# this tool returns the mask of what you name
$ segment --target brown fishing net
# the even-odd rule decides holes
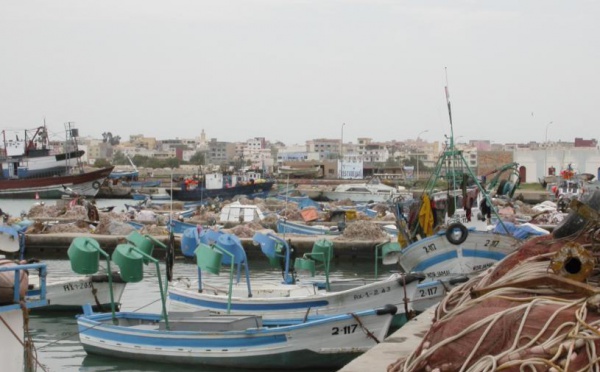
[[[600,246],[600,220],[588,213],[587,218],[571,217],[573,224],[562,226],[551,235],[530,239],[517,251],[492,268],[451,291],[437,307],[433,324],[418,347],[408,356],[400,359],[388,367],[388,372],[411,371],[594,371],[600,370],[600,299],[598,254]]]

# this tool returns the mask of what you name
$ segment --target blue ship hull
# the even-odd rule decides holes
[[[166,190],[166,192],[170,194],[172,193],[173,199],[184,201],[199,201],[211,198],[230,199],[237,195],[243,195],[251,198],[256,197],[266,197],[275,182],[270,181],[266,182],[259,182],[252,184],[240,185],[228,188],[214,189],[208,189],[201,187],[187,190],[184,184],[180,189]]]

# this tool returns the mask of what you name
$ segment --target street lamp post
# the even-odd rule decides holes
[[[420,177],[419,168],[419,147],[417,147],[416,161],[417,165],[416,174],[417,181],[418,181]],[[428,132],[428,130],[422,130],[417,136],[417,146],[420,141],[420,135],[424,133]]]
[[[344,178],[342,177],[343,163],[343,145],[344,129],[345,123],[343,123],[341,127],[341,133],[340,152],[340,178]]]
[[[547,172],[547,157],[548,139],[548,129],[551,124],[553,124],[553,121],[551,121],[546,125],[545,138],[545,144],[544,142],[545,150],[545,154],[544,165],[543,176],[546,176]]]

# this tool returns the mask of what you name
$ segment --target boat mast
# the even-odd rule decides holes
[[[67,154],[67,159],[70,159],[70,155],[71,151],[78,152],[78,142],[77,144],[78,130],[72,127],[73,122],[65,122],[66,133],[66,137],[64,149],[65,154]],[[76,156],[76,164],[75,166],[79,169],[79,173],[84,173],[83,164],[80,156]],[[69,164],[66,165],[69,167]],[[73,149],[70,148],[73,147]]]
[[[432,195],[436,186],[437,181],[441,177],[444,166],[446,170],[445,176],[448,187],[448,198],[453,198],[453,205],[456,207],[459,195],[457,192],[459,190],[456,171],[459,165],[462,170],[466,170],[466,174],[472,179],[482,196],[491,207],[493,205],[488,192],[481,184],[463,156],[462,151],[455,148],[452,115],[450,97],[448,85],[447,68],[445,68],[446,80],[445,93],[448,111],[450,127],[450,137],[446,136],[449,142],[448,146],[444,150],[439,157],[434,170],[427,182],[423,190],[424,194]],[[449,221],[457,219],[455,209],[451,216],[449,210],[446,211],[447,217]],[[492,207],[492,212],[498,219],[500,224],[506,229],[496,210]],[[415,238],[417,233],[418,225],[415,225],[411,232],[411,238]],[[465,182],[464,172],[461,172],[462,182]]]
[[[454,149],[454,145],[453,126],[452,115],[450,98],[448,86],[449,86],[448,82],[447,67],[445,67],[445,76],[446,82],[445,89],[445,93],[449,118],[450,128],[450,150]]]

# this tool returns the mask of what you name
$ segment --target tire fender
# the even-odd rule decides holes
[[[456,222],[458,223],[453,223],[449,225],[447,229],[445,234],[447,239],[451,244],[458,245],[462,243],[467,239],[468,235],[468,229],[462,223]],[[453,232],[457,229],[460,230],[461,234],[458,238],[454,236]]]

